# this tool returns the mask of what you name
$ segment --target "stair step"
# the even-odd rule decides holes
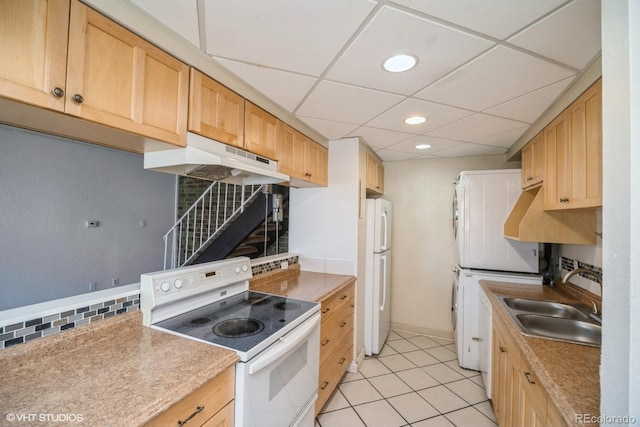
[[[228,256],[228,258],[232,258],[234,257],[253,254],[259,252],[259,251],[256,247],[247,245],[247,246],[242,245],[233,250]]]

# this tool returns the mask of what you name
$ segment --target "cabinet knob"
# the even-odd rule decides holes
[[[65,93],[63,89],[59,87],[56,87],[52,90],[52,94],[57,97],[59,98],[63,97]]]
[[[499,349],[501,353],[505,353],[506,351],[506,349],[502,346],[500,346]]]
[[[72,98],[74,102],[80,104],[84,102],[84,97],[79,94],[74,94]]]
[[[526,180],[528,181],[533,180],[533,177],[527,177]]]

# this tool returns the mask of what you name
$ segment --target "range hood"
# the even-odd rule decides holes
[[[144,153],[144,165],[145,169],[213,181],[219,181],[234,184],[244,185],[263,184],[275,184],[290,181],[290,176],[278,172],[278,162],[274,161],[190,132],[187,136],[187,147],[160,151],[148,152]]]

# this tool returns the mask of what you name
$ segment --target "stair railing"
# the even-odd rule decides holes
[[[247,205],[255,200],[262,191],[262,185],[252,185],[248,186],[223,183],[215,181],[193,204],[164,236],[164,269],[181,267],[189,264],[238,216],[242,213]]]

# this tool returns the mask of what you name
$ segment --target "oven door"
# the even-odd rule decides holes
[[[319,372],[320,314],[316,313],[292,331],[281,338],[274,344],[247,362],[239,363],[236,368],[236,425],[243,427],[278,427],[294,425],[306,426],[298,424],[310,402],[316,401]]]

